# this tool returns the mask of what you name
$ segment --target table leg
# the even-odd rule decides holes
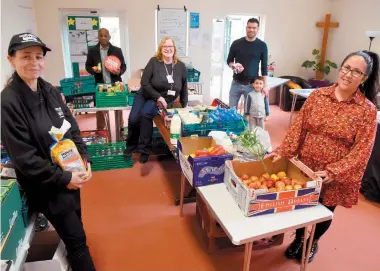
[[[297,99],[297,95],[295,94],[293,94],[293,98],[292,103],[290,116],[289,127],[290,127],[292,123],[292,119],[295,109],[295,107]]]
[[[246,244],[245,245],[245,253],[244,264],[243,271],[249,271],[250,265],[251,255],[253,242],[251,242]]]
[[[182,218],[183,214],[183,209],[184,193],[185,179],[186,179],[183,173],[181,173],[181,180],[180,197],[180,215]]]
[[[120,141],[121,135],[121,126],[120,124],[121,120],[120,115],[118,110],[114,110],[115,122],[116,138],[116,142],[120,142],[121,140]]]
[[[193,186],[192,188],[189,184],[188,187],[185,183],[184,188],[184,195],[185,195],[183,199],[183,204],[192,203],[196,202],[196,190]],[[174,203],[176,207],[177,206],[180,205],[180,198],[176,198]],[[190,189],[188,188],[189,186],[190,188]]]
[[[304,261],[306,254],[306,244],[308,227],[306,226],[304,229],[304,243],[302,249],[301,266],[300,270],[303,271],[304,265]]]
[[[312,227],[312,230],[309,237],[309,243],[307,247],[306,255],[303,254],[303,257],[301,261],[301,271],[306,271],[307,269],[309,256],[311,249],[312,244],[313,242],[316,225],[315,223]],[[305,241],[303,247],[303,252],[306,246],[306,239],[304,239]],[[305,232],[306,234],[306,231]]]
[[[280,109],[282,109],[283,101],[283,85],[281,85],[280,88],[280,100],[279,105]]]
[[[104,111],[104,117],[106,125],[107,133],[108,137],[110,142],[112,142],[112,137],[110,125],[109,112],[110,111]]]

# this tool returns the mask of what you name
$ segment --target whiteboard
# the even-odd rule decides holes
[[[188,46],[188,12],[183,9],[166,9],[160,8],[157,12],[157,39],[156,41],[157,47],[160,42],[162,38],[169,36],[175,41],[177,48],[177,55],[182,57],[187,56]]]

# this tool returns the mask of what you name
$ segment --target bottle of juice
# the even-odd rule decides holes
[[[178,114],[174,114],[170,125],[170,138],[171,142],[175,147],[177,144],[178,139],[181,137],[181,120]]]

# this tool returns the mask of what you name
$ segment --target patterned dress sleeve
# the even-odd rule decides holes
[[[366,117],[361,124],[358,130],[355,138],[355,142],[350,152],[342,159],[334,163],[329,164],[325,167],[328,174],[334,181],[342,183],[360,183],[367,165],[369,159],[372,151],[377,129],[377,113],[375,107],[372,107],[369,111]]]
[[[280,146],[275,150],[276,153],[284,157],[291,158],[298,155],[299,151],[303,144],[307,134],[306,127],[305,128],[306,123],[309,113],[318,94],[314,91],[308,98],[305,102],[300,111],[298,112],[295,120],[291,126],[288,132]]]

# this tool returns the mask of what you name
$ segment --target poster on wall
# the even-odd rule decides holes
[[[85,68],[86,57],[89,49],[96,45],[98,42],[99,17],[95,16],[67,16],[68,34],[69,39],[70,57],[72,65],[73,75],[75,77],[85,76],[89,75]]]
[[[196,12],[190,12],[190,20],[189,39],[190,39],[189,44],[191,46],[199,46],[200,44],[201,38],[200,25],[199,20],[200,14]]]

